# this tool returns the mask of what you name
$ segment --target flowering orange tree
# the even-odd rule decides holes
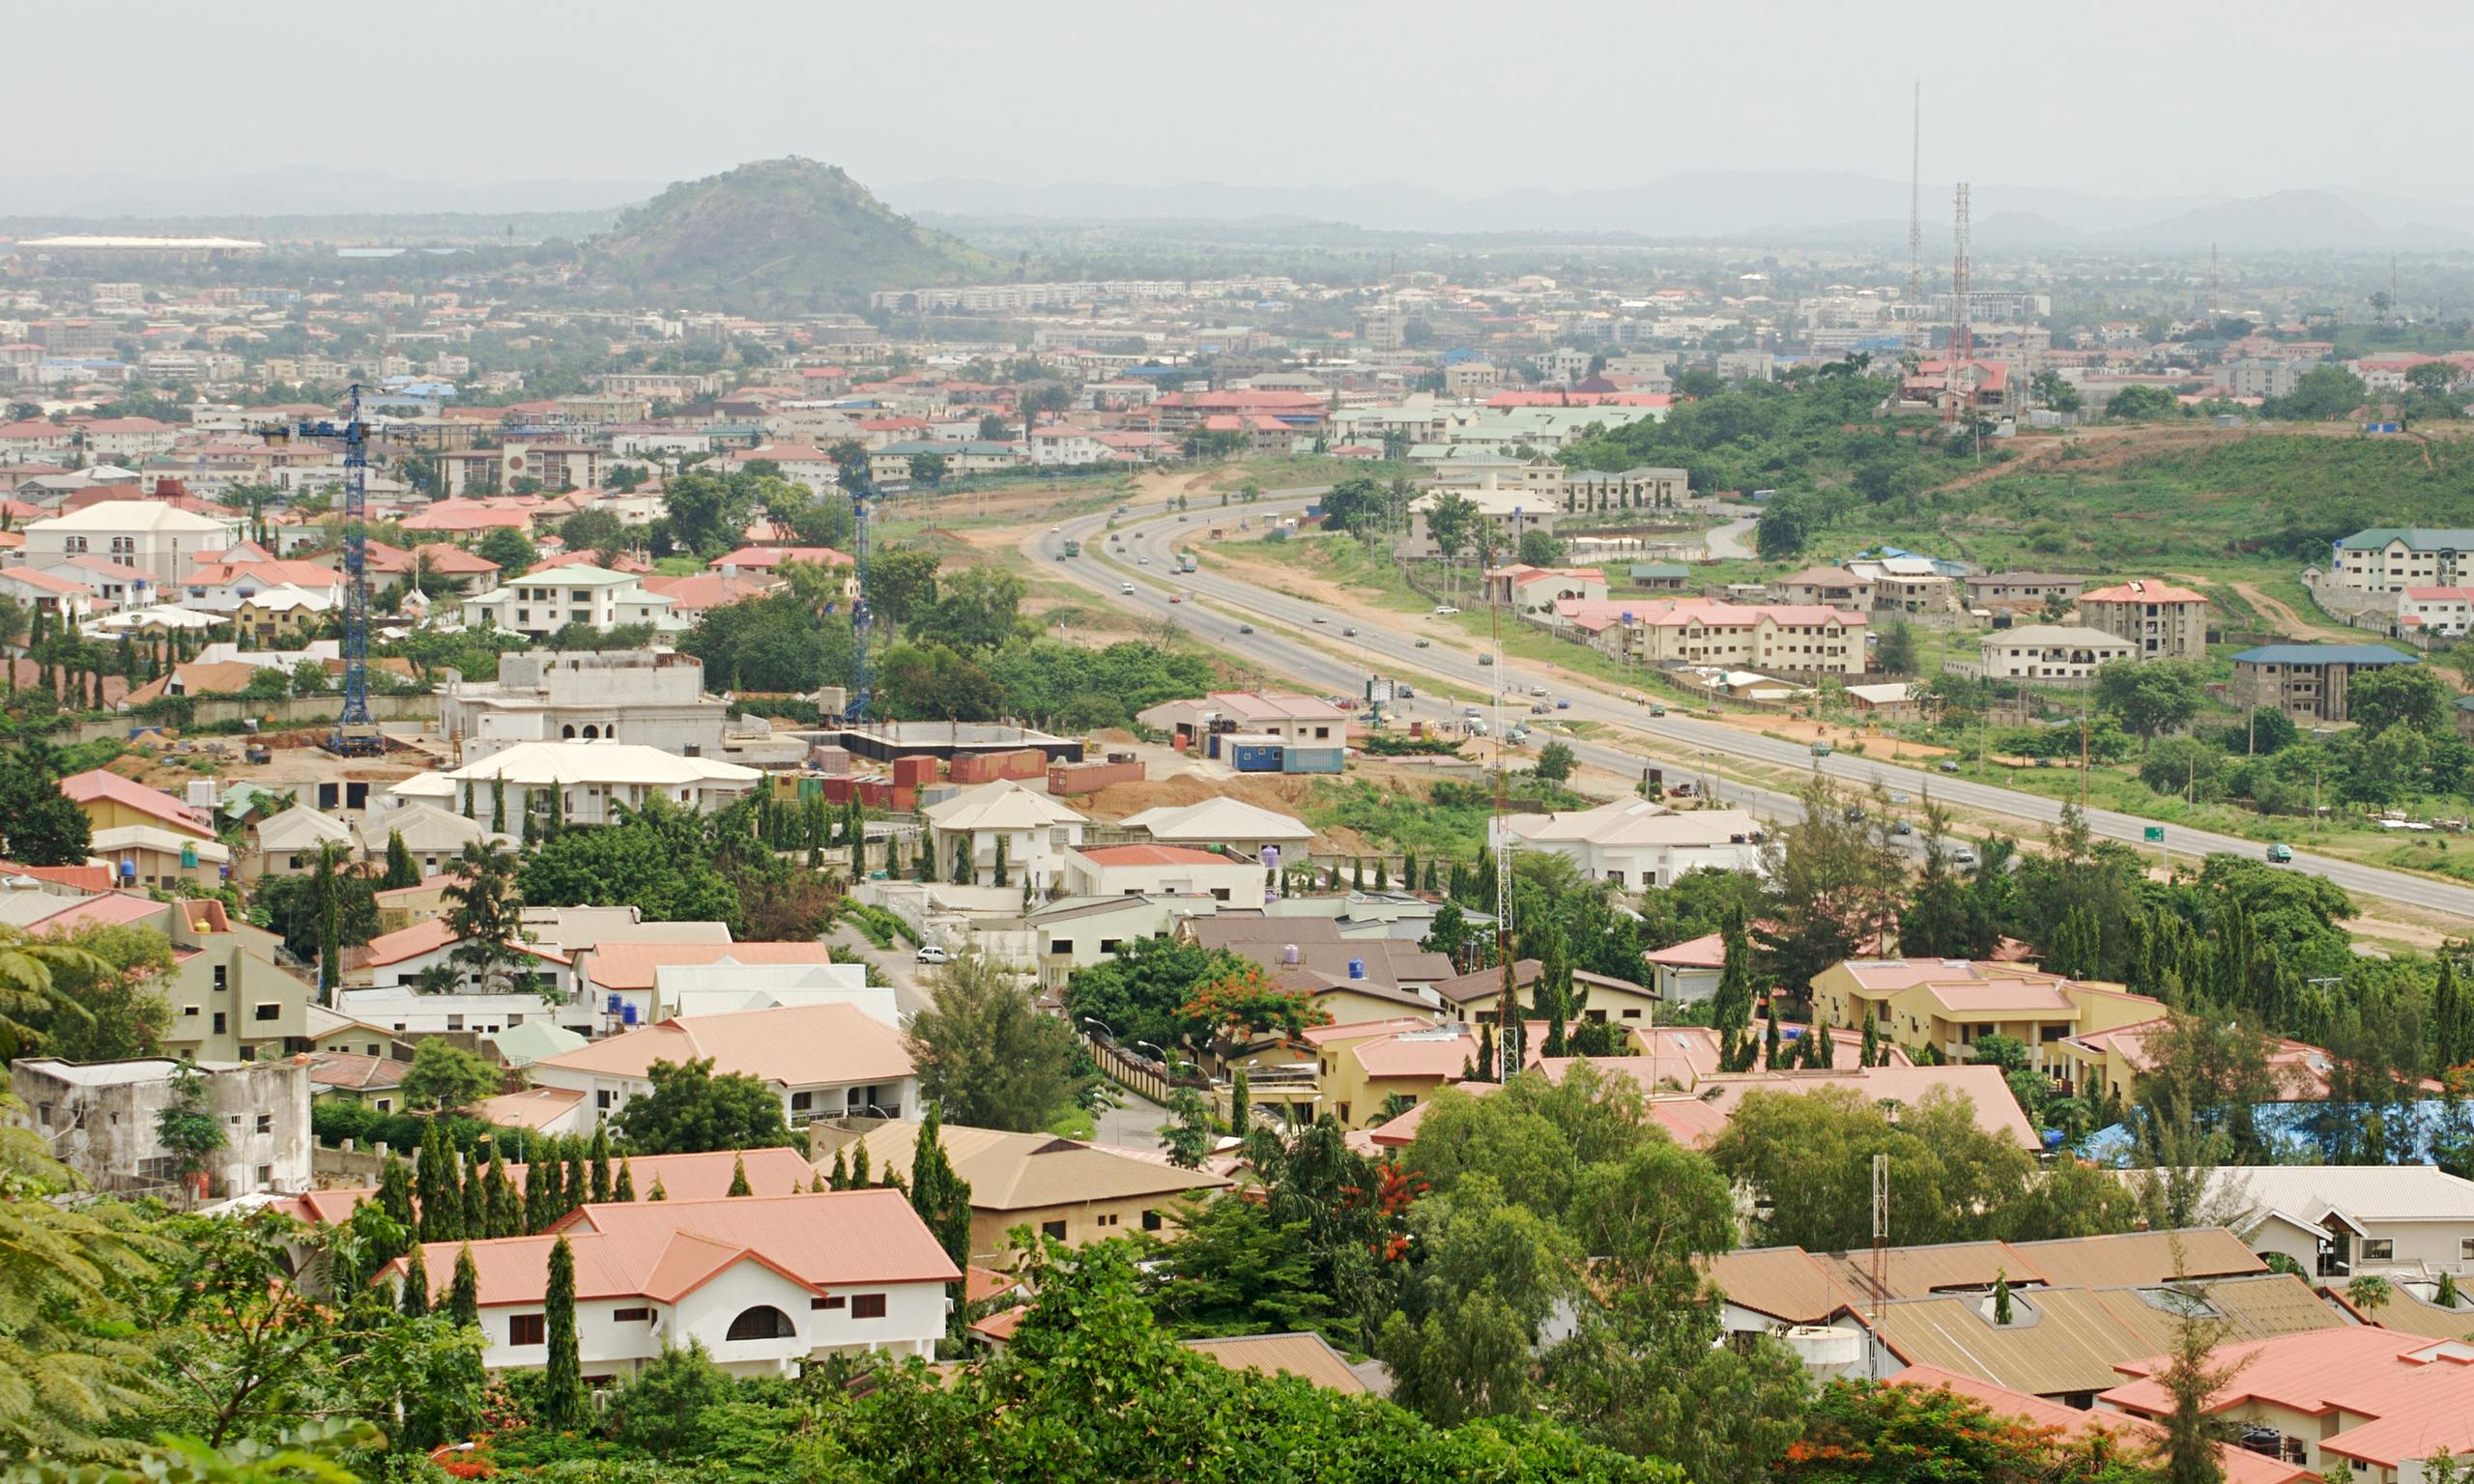
[[[1176,1014],[1180,1030],[1190,1042],[1199,1044],[1217,1039],[1240,1042],[1273,1031],[1291,1037],[1311,1026],[1331,1024],[1331,1013],[1313,1004],[1302,991],[1280,985],[1255,964],[1250,962],[1194,985]]]

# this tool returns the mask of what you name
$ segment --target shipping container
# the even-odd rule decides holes
[[[1024,781],[1041,779],[1046,776],[1050,760],[1046,752],[1037,748],[1029,748],[998,756],[999,776],[1010,780]]]
[[[1317,746],[1291,744],[1285,748],[1280,771],[1289,774],[1340,774],[1343,770],[1344,749],[1337,746]]]
[[[935,781],[938,775],[938,760],[932,756],[910,755],[894,758],[891,767],[892,782],[898,785],[914,786]]]
[[[1129,760],[1072,764],[1057,764],[1050,767],[1047,775],[1049,792],[1057,795],[1088,793],[1122,784],[1143,782],[1146,777],[1145,766],[1139,761]]]
[[[1284,744],[1277,742],[1233,742],[1228,750],[1230,765],[1238,772],[1280,772],[1283,770]]]

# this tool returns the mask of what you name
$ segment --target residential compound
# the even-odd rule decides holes
[[[2150,580],[2136,580],[2123,584],[2082,592],[2075,599],[2082,625],[2131,644],[2131,658],[2202,660],[2206,657],[2207,605],[2204,596],[2190,589]]]
[[[1885,1039],[1917,1053],[1934,1053],[1953,1061],[1968,1061],[1977,1042],[1997,1034],[2025,1045],[2028,1065],[2075,1086],[2088,1085],[2089,1052],[2071,1046],[2074,1038],[2162,1018],[2166,1008],[2159,1001],[2111,985],[2080,982],[2043,971],[2030,964],[1960,960],[1850,959],[1817,975],[1810,985],[1816,1021],[1834,1026],[1858,1029],[1869,1019]]]
[[[2348,719],[2348,685],[2358,671],[2416,662],[2415,657],[2379,644],[2281,643],[2246,650],[2233,656],[2233,679],[2227,699],[2244,712],[2260,708],[2277,709],[2301,724],[2344,722]]]
[[[1653,666],[1684,665],[1804,674],[1860,675],[1868,666],[1868,617],[1823,605],[1726,603],[1708,599],[1559,599],[1538,619],[1551,628],[1567,629],[1615,659]]]
[[[2373,528],[2346,536],[2333,545],[2326,572],[2328,586],[2340,592],[2393,593],[2408,587],[2457,585],[2474,574],[2466,568],[2466,558],[2474,556],[2474,528]]]

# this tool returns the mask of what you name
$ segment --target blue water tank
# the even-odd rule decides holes
[[[1347,978],[1351,981],[1364,981],[1366,977],[1365,959],[1351,958],[1347,965]]]
[[[638,1007],[632,1003],[627,1003],[622,1006],[620,1013],[622,1025],[632,1027],[638,1023]]]
[[[606,1008],[608,1013],[615,1014],[620,1014],[625,1004],[623,996],[618,993],[614,992],[607,995]]]

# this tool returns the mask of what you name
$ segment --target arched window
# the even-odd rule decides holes
[[[571,723],[562,727],[561,735],[562,739],[573,739],[576,735],[576,728]]]
[[[758,1305],[741,1312],[730,1325],[725,1339],[733,1342],[794,1337],[795,1333],[791,1321],[782,1310],[769,1305]]]
[[[588,739],[597,739],[599,735],[599,729],[597,726],[589,724],[583,729],[583,738]]]

